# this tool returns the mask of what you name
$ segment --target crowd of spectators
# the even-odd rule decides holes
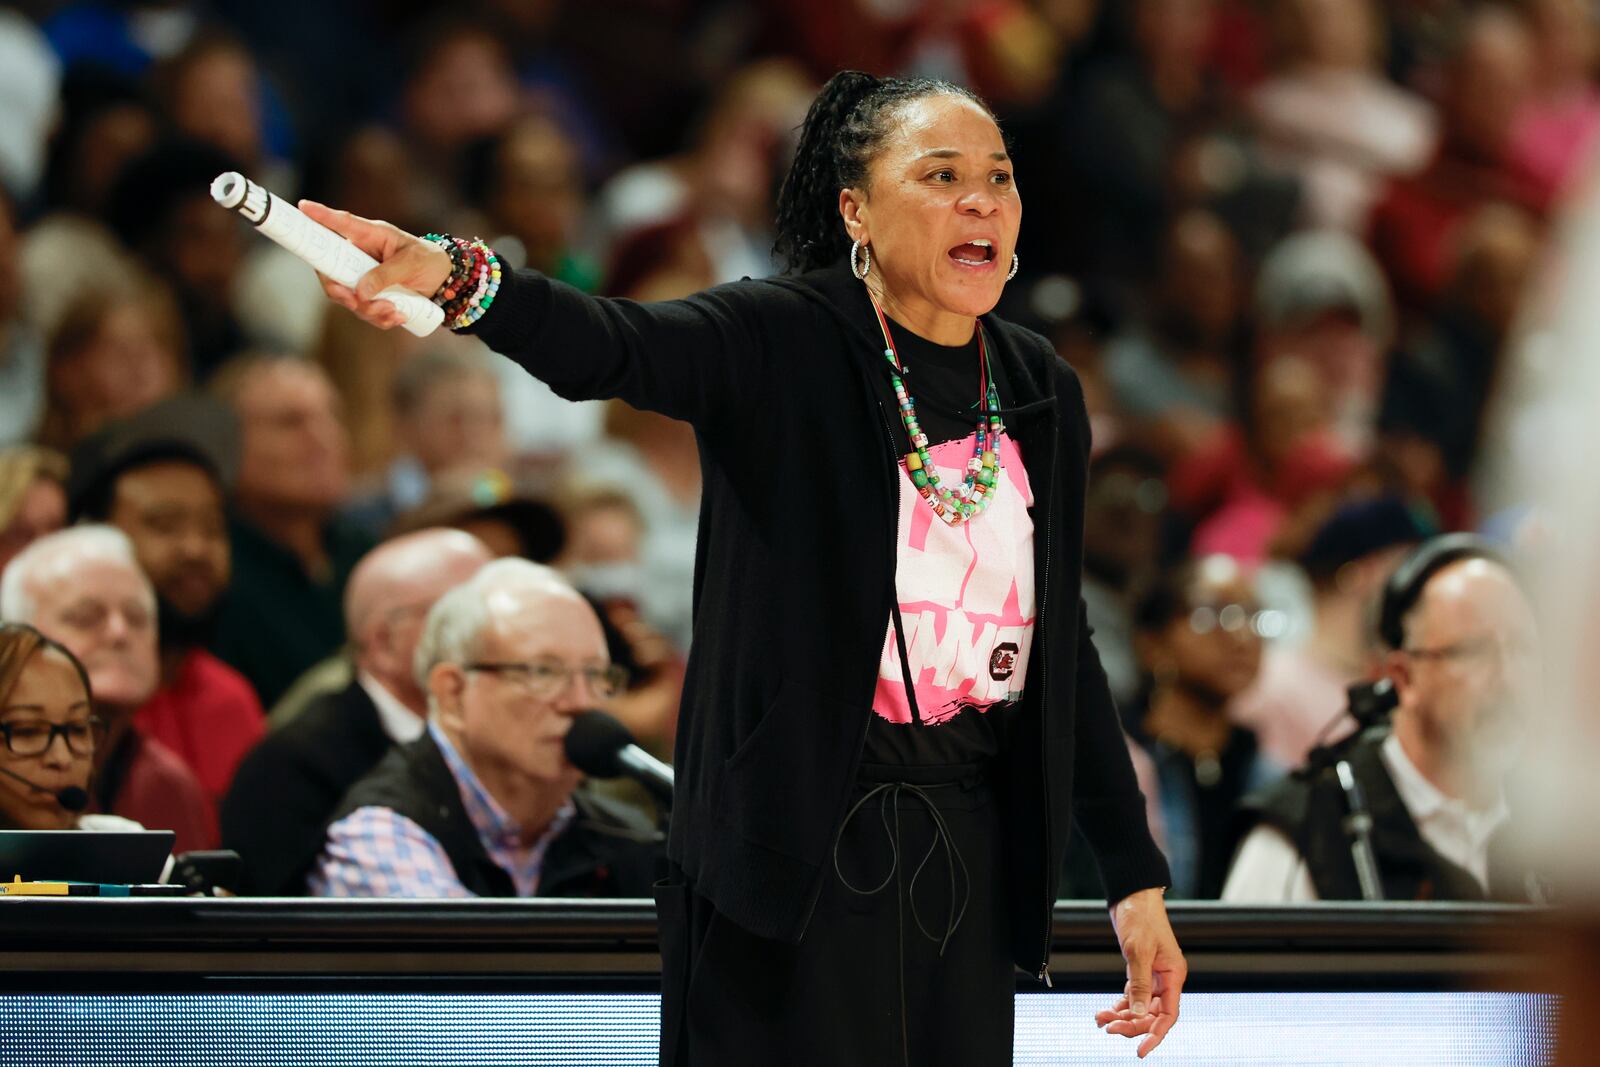
[[[474,704],[423,733],[431,696],[413,663],[430,605],[498,556],[550,566],[515,579],[577,611],[550,582],[571,582],[601,623],[606,657],[630,677],[610,705],[650,749],[671,756],[682,662],[690,644],[700,469],[692,430],[617,402],[568,403],[471,338],[374,330],[325,299],[313,273],[208,199],[210,179],[227,170],[412,230],[482,234],[510,266],[530,266],[597,295],[657,300],[784,268],[771,254],[772,205],[811,94],[837,68],[942,76],[979,90],[1002,118],[1026,207],[1018,273],[997,311],[1047,335],[1083,381],[1094,437],[1084,544],[1085,603],[1179,896],[1218,896],[1242,833],[1238,803],[1346,732],[1345,689],[1386,669],[1372,618],[1383,582],[1411,546],[1446,530],[1496,529],[1513,557],[1517,524],[1483,512],[1472,480],[1525,291],[1600,127],[1596,20],[1583,0],[996,0],[982,2],[475,0],[438,19],[429,5],[39,0],[0,13],[0,570],[0,615],[45,635],[16,637],[67,693],[75,656],[93,692],[93,810],[177,831],[179,848],[237,847],[250,892],[345,892],[403,883],[351,872],[375,827],[351,822],[340,800],[398,744],[429,741],[456,778],[510,773],[457,752]],[[1093,896],[1094,872],[1072,867],[1068,890]],[[573,819],[570,785],[539,800]]]

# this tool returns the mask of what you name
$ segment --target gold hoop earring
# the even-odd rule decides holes
[[[851,245],[850,263],[853,276],[860,280],[865,280],[871,268],[871,250],[870,245],[864,245],[862,241],[858,239]],[[858,255],[861,256],[862,262],[858,262]]]

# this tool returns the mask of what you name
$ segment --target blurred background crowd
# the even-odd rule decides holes
[[[21,608],[84,660],[111,733],[96,759],[100,808],[180,831],[180,848],[239,843],[272,816],[282,775],[238,773],[254,749],[356,677],[378,678],[413,712],[424,706],[408,656],[448,552],[403,553],[357,596],[351,572],[379,544],[443,527],[471,532],[491,554],[554,564],[601,612],[611,657],[630,671],[616,710],[648,747],[670,755],[681,664],[688,647],[700,470],[692,430],[618,403],[569,404],[471,339],[375,331],[324,298],[314,274],[208,199],[211,178],[238,169],[287,198],[306,196],[411,230],[483,235],[502,257],[601,295],[660,300],[783,268],[770,255],[773,200],[811,95],[838,68],[941,76],[976,88],[1002,117],[1025,206],[1018,273],[998,312],[1048,335],[1084,381],[1095,438],[1084,548],[1087,607],[1181,896],[1218,896],[1236,837],[1229,817],[1240,797],[1300,763],[1380,660],[1371,618],[1377,590],[1406,549],[1443,530],[1480,530],[1514,551],[1532,535],[1521,512],[1488,513],[1473,489],[1511,333],[1554,217],[1600,129],[1595,20],[1585,0],[478,0],[438,12],[418,0],[83,2],[0,6],[0,568],[37,538],[85,520],[121,529],[156,596],[148,612],[93,571],[106,546],[67,545]],[[1067,890],[1095,894],[1088,869]]]

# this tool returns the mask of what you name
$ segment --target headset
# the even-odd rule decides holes
[[[1406,556],[1385,581],[1380,600],[1377,625],[1378,635],[1389,648],[1399,651],[1405,644],[1404,622],[1407,615],[1417,603],[1430,579],[1447,566],[1467,559],[1485,559],[1510,568],[1509,562],[1501,551],[1480,536],[1466,533],[1452,533],[1435,537],[1421,543]],[[1359,727],[1352,739],[1367,728],[1386,722],[1398,703],[1398,695],[1391,680],[1386,677],[1373,682],[1361,682],[1348,687],[1347,713],[1358,721]],[[1336,719],[1322,732],[1324,737],[1336,723]],[[1334,755],[1343,749],[1337,745],[1328,751]]]
[[[1467,533],[1451,533],[1429,539],[1413,549],[1394,570],[1384,584],[1378,618],[1378,635],[1390,649],[1400,650],[1405,645],[1404,619],[1420,599],[1429,580],[1445,567],[1464,560],[1485,559],[1510,569],[1510,562],[1499,549],[1482,537]]]

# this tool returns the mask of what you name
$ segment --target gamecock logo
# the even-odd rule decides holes
[[[991,655],[989,663],[989,672],[993,680],[1002,681],[1009,679],[1015,671],[1019,648],[1015,642],[1005,642],[995,647]]]

